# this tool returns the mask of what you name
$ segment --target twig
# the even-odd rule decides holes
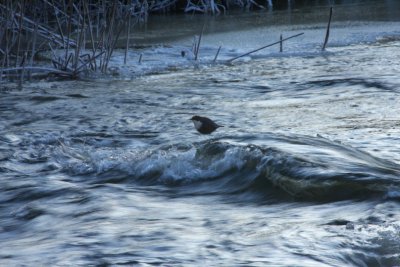
[[[25,0],[23,0],[21,5],[20,6],[20,11],[21,15],[19,19],[19,23],[18,36],[17,47],[16,60],[15,64],[17,67],[18,63],[18,59],[20,51],[21,38],[22,32],[22,25],[24,14],[25,4]]]
[[[83,63],[76,71],[79,72],[83,67],[92,62],[95,62],[96,59],[101,56],[106,52],[104,51],[103,51],[94,57],[89,57],[89,60]]]
[[[222,46],[219,46],[219,47],[213,61],[214,64],[216,61]]]
[[[86,13],[89,26],[89,31],[92,48],[92,57],[94,57],[96,53],[97,48],[96,48],[93,34],[92,25],[89,10],[87,1],[84,1],[84,13]],[[92,70],[96,70],[96,61],[93,61],[94,65],[91,64],[91,68]],[[90,63],[92,63],[91,61]]]
[[[67,72],[52,68],[42,67],[33,67],[27,66],[29,67],[20,67],[10,68],[0,69],[1,74],[2,73],[13,72],[17,72],[25,70],[36,71],[41,72],[45,72],[57,74],[67,76],[72,76],[70,72]]]
[[[22,60],[21,65],[22,69],[20,77],[18,84],[18,89],[22,90],[23,79],[24,81],[25,66],[27,55],[26,51]]]
[[[92,48],[93,51],[91,52],[95,53],[96,50],[95,45],[93,33],[91,20],[87,1],[84,1],[84,9],[87,16],[89,27],[89,31],[91,40]]]
[[[327,27],[325,39],[322,49],[322,51],[325,51],[326,46],[328,42],[330,30],[331,19],[332,17],[333,8],[331,6],[330,8],[329,19]]]
[[[37,25],[39,30],[38,32],[40,36],[46,39],[56,43],[59,45],[65,46],[65,40],[63,43],[62,39],[64,39],[59,35],[50,30],[43,26],[38,24],[36,21],[33,21],[26,17],[21,15],[21,14],[15,12],[10,8],[0,4],[0,8],[2,8],[14,14],[11,16],[13,17],[20,18],[21,16],[23,17],[23,21],[28,24],[33,26]],[[27,27],[29,26],[24,26],[24,30],[31,32],[35,31],[34,30],[34,26],[33,28]],[[71,45],[76,45],[74,41],[75,40],[70,40],[67,42]],[[18,25],[18,22],[14,24]],[[12,20],[12,18],[8,19]]]
[[[78,38],[77,41],[78,41],[77,45],[75,49],[75,58],[73,64],[73,69],[76,70],[77,70],[79,61],[79,56],[81,52],[83,42],[84,30],[85,21],[86,17],[83,15],[82,17],[81,15],[78,8],[74,5],[75,9],[77,10],[78,18],[78,23],[79,21],[78,27],[80,27],[80,30],[78,34]]]
[[[54,0],[52,0],[52,5],[54,9],[54,12],[56,19],[58,30],[59,32],[63,43],[65,43],[64,35],[63,34],[61,25],[59,19],[57,10],[59,9],[55,6]],[[50,4],[49,2],[48,4]],[[37,26],[36,24],[35,26]]]
[[[112,8],[111,15],[108,19],[109,25],[107,22],[108,26],[108,32],[105,34],[108,35],[104,39],[104,46],[106,50],[106,52],[104,55],[104,60],[102,63],[101,70],[104,74],[107,70],[108,64],[111,58],[113,42],[112,43],[112,38],[114,35],[114,31],[113,33],[114,28],[115,18],[116,15],[117,1],[114,1],[113,4]],[[120,31],[118,34],[119,35]]]
[[[54,0],[50,0],[52,1],[50,4],[50,2],[46,0],[41,0],[44,2],[48,4],[48,5],[53,7],[54,9],[54,11],[57,15],[57,13],[61,13],[63,16],[67,17],[68,15],[67,13],[57,7]],[[67,1],[62,1],[63,6],[64,10],[66,10],[66,6],[65,6]],[[78,23],[77,22],[74,18],[73,21],[74,23]],[[58,2],[60,2],[59,0]]]
[[[204,21],[201,32],[199,36],[198,41],[195,52],[195,60],[199,59],[198,58],[198,55],[201,41],[205,26],[206,22],[207,21]]]
[[[227,60],[228,63],[233,61],[237,59],[248,55],[259,51],[266,48],[280,43],[287,40],[303,35],[305,33],[301,33],[288,37],[276,42],[270,44],[254,50],[238,56],[231,59]]]
[[[69,0],[68,7],[69,12],[68,17],[67,34],[67,45],[64,58],[66,63],[65,68],[67,67],[68,63],[69,60],[66,60],[68,56],[69,48],[70,37],[71,31],[72,17],[73,1],[71,0]]]
[[[119,40],[120,33],[121,33],[123,29],[122,24],[121,26],[117,33],[113,42],[111,41],[110,47],[108,49],[107,54],[106,52],[107,58],[104,68],[104,72],[106,72],[108,67],[108,65],[116,45],[118,40]]]
[[[64,62],[64,66],[63,66],[66,70],[67,68],[69,63],[72,58],[73,54],[71,53],[70,53],[66,60]]]
[[[132,0],[130,0],[128,4],[129,8],[128,9],[128,13],[127,32],[126,43],[126,47],[124,57],[124,64],[126,64],[127,60],[127,56],[129,45],[130,32],[131,24],[131,20],[130,7],[132,3]]]
[[[36,51],[36,46],[38,30],[38,26],[36,23],[34,32],[33,34],[32,47],[30,61],[29,65],[32,66],[33,66],[33,62]],[[28,72],[28,81],[30,78],[30,72]],[[34,19],[35,21],[37,17],[35,12]]]

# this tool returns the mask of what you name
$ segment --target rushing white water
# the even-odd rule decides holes
[[[327,52],[321,54],[321,50],[326,30],[326,24],[278,26],[271,27],[267,26],[239,31],[218,33],[211,33],[203,35],[198,61],[195,61],[192,46],[194,42],[192,37],[182,39],[172,42],[167,46],[154,46],[148,49],[129,52],[130,61],[127,65],[122,64],[125,52],[117,49],[110,64],[111,74],[119,79],[130,79],[145,74],[190,68],[200,65],[215,64],[223,64],[236,57],[273,43],[278,42],[281,34],[285,38],[303,33],[303,35],[283,42],[283,53],[279,52],[279,45],[275,45],[235,60],[240,62],[268,58],[274,59],[293,57],[310,57],[324,55],[328,58],[335,58],[331,53],[342,52],[345,45],[349,50],[344,51],[350,53],[353,45],[388,43],[399,39],[400,29],[400,22],[338,22],[333,24],[330,32],[329,47]]]
[[[311,22],[307,24],[247,27],[238,31],[208,32],[204,35],[198,63],[180,54],[183,49],[190,50],[191,38],[184,38],[130,53],[131,65],[121,66],[122,54],[114,59],[114,76],[92,80],[37,82],[26,84],[21,92],[12,85],[4,85],[0,93],[0,220],[0,266],[131,266],[399,266],[400,223],[399,202],[400,191],[399,100],[400,35],[398,22],[356,21],[335,21],[332,26],[330,43],[326,52],[320,52],[325,24]],[[282,54],[274,47],[225,65],[223,61],[274,41],[283,33],[287,36],[304,31],[302,36],[286,42]],[[190,119],[193,114],[208,116],[224,126],[210,136],[203,136],[196,132]],[[222,48],[217,65],[211,62],[220,44]],[[144,58],[140,65],[133,62],[141,52]]]

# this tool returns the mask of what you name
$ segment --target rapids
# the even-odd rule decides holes
[[[23,90],[17,90],[13,84],[2,84],[0,94],[0,220],[0,266],[396,266],[400,265],[400,130],[399,115],[400,22],[375,20],[335,21],[332,26],[330,45],[325,53],[319,50],[324,33],[324,23],[311,20],[308,24],[288,23],[250,27],[247,22],[252,19],[248,14],[241,29],[206,32],[199,62],[179,57],[182,50],[190,50],[190,37],[175,39],[164,46],[154,46],[130,53],[131,58],[143,53],[143,64],[122,66],[116,54],[114,75],[74,81],[37,81],[25,84]],[[275,40],[283,30],[286,36],[304,31],[304,36],[286,42],[282,54],[274,47],[226,65],[225,60]],[[198,135],[189,119],[195,114],[207,116],[225,126],[209,136]],[[213,63],[215,52],[222,43],[220,61]],[[279,18],[287,18],[287,13],[270,13]]]

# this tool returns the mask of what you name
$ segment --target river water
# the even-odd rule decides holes
[[[49,81],[26,83],[23,90],[16,90],[12,84],[3,84],[0,93],[0,220],[0,266],[400,266],[400,94],[400,23],[393,20],[371,19],[366,11],[367,19],[333,21],[329,46],[325,52],[320,51],[327,22],[289,23],[240,28],[234,31],[205,30],[199,62],[194,62],[190,54],[192,36],[186,36],[129,53],[134,64],[121,67],[117,50],[113,76],[73,81]],[[189,119],[196,114],[206,116],[225,126],[209,136],[198,135]],[[286,43],[281,54],[276,46],[226,64],[228,59],[277,40],[282,32],[286,37],[301,32],[305,34]],[[269,15],[287,19],[287,13],[270,11]],[[223,46],[216,64],[213,60],[218,46]],[[138,54],[144,55],[141,64],[135,64]],[[180,57],[181,50],[188,51],[186,57]],[[249,14],[242,19],[248,22],[253,16]],[[316,17],[325,18],[316,11]]]

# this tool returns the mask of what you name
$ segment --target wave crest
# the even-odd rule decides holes
[[[92,176],[95,182],[132,182],[148,186],[164,186],[168,189],[173,188],[178,195],[206,195],[210,194],[227,195],[240,198],[239,195],[251,195],[264,199],[291,199],[311,201],[330,201],[354,198],[388,197],[397,198],[400,186],[399,179],[400,169],[396,164],[376,158],[364,152],[321,138],[281,138],[274,146],[262,145],[239,144],[226,141],[212,140],[191,144],[177,144],[148,149],[139,148],[128,150],[107,148],[90,151],[63,147],[56,157],[63,170],[75,175]],[[296,145],[298,150],[278,149],[279,146],[285,147]]]

